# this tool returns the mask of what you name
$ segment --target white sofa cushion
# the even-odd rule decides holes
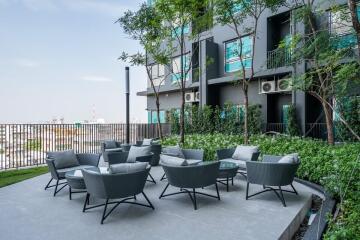
[[[253,154],[259,152],[259,147],[257,146],[250,146],[241,145],[237,146],[233,155],[232,154],[232,158],[236,160],[251,161]]]

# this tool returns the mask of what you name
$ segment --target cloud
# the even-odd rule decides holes
[[[21,58],[22,59],[17,59],[15,60],[15,64],[21,67],[33,68],[36,67],[40,66],[40,63],[37,61],[31,59]]]
[[[81,79],[85,81],[92,82],[101,82],[99,83],[111,82],[114,80],[112,79],[107,77],[94,75],[90,75],[86,76],[83,76]]]

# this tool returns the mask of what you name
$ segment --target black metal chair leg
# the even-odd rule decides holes
[[[220,200],[220,196],[217,183],[215,183],[215,185],[217,193],[218,200]]]
[[[165,192],[169,186],[171,184],[168,183],[164,189],[159,197],[160,200],[163,196]]]
[[[59,180],[58,181],[57,179],[56,184],[54,191],[53,196],[56,196],[57,192],[57,191]]]
[[[231,182],[232,180],[232,187],[234,184],[234,179],[233,176]]]
[[[194,210],[197,210],[196,194],[194,187],[193,189],[193,198]]]
[[[83,207],[83,212],[85,212],[86,208],[86,206],[89,202],[89,198],[90,194],[88,193],[87,192],[86,196]]]
[[[143,195],[146,200],[152,209],[155,210],[154,206],[153,205],[148,198],[144,192],[142,192]]]
[[[102,225],[103,223],[103,222],[105,219],[106,212],[109,199],[106,199],[105,205],[104,208],[102,217],[101,222]]]
[[[166,174],[164,173],[160,180],[161,181],[165,179],[166,179]]]
[[[292,189],[293,189],[295,194],[298,195],[298,193],[294,187],[292,183],[291,185]]]
[[[247,182],[246,193],[246,200],[248,200],[249,184],[249,182]]]
[[[53,178],[52,177],[45,187],[44,191],[45,190],[47,190],[48,189],[51,182],[52,182]]]
[[[285,208],[286,206],[286,205],[285,201],[281,187],[282,186],[279,186],[280,194],[282,203]]]
[[[70,185],[69,188],[69,200],[72,200],[72,191]]]
[[[226,181],[226,191],[229,192],[229,179],[227,176]]]
[[[154,182],[152,183],[156,184],[156,182],[152,175],[151,176],[150,172],[148,176],[151,178],[150,182]]]

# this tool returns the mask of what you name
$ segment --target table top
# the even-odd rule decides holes
[[[73,171],[66,172],[65,177],[69,177],[82,179],[83,178],[82,171],[80,170],[71,170]],[[87,168],[93,171],[100,172],[102,174],[108,174],[109,172],[108,173],[108,168],[106,167],[94,167],[90,168]]]
[[[231,162],[221,161],[219,169],[220,171],[224,171],[229,170],[237,169],[240,167],[236,164]]]

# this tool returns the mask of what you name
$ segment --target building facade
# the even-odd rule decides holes
[[[289,78],[295,74],[303,74],[308,70],[305,62],[294,65],[290,63],[291,51],[278,46],[296,34],[303,34],[306,30],[303,23],[296,22],[291,11],[285,7],[281,7],[276,13],[266,9],[259,20],[256,46],[252,46],[251,38],[245,34],[242,38],[242,49],[245,66],[249,67],[252,51],[254,51],[254,69],[256,80],[250,83],[249,92],[249,104],[260,104],[264,130],[281,132],[286,124],[288,106],[293,103],[296,107],[299,125],[303,134],[307,132],[317,124],[321,127],[324,122],[321,105],[315,98],[301,91],[294,91],[285,84]],[[244,97],[240,86],[234,83],[239,79],[240,61],[237,56],[232,53],[237,44],[237,34],[228,26],[223,26],[215,23],[212,27],[203,33],[200,43],[189,42],[190,49],[196,49],[196,53],[192,52],[188,55],[197,58],[192,60],[192,70],[187,78],[187,89],[186,98],[187,104],[222,106],[227,102],[242,106]],[[153,79],[156,79],[155,84],[161,84],[160,95],[161,121],[165,123],[167,112],[171,109],[180,108],[181,98],[179,87],[173,81],[174,75],[167,72],[167,68],[152,62],[148,62],[152,67]],[[330,31],[334,31],[338,34],[343,36],[345,43],[355,44],[355,37],[351,30],[340,23],[341,19],[330,10],[330,1],[323,1],[324,14],[317,21],[328,26]],[[149,124],[157,122],[155,98],[152,94],[152,90],[149,84],[147,90],[143,92],[139,92],[138,95],[147,97],[147,107]],[[173,63],[180,60],[180,56],[174,56]],[[346,1],[339,0],[337,4],[346,4]],[[212,59],[210,65],[206,59]],[[249,23],[245,20],[244,25]],[[191,27],[186,31],[191,31]]]

